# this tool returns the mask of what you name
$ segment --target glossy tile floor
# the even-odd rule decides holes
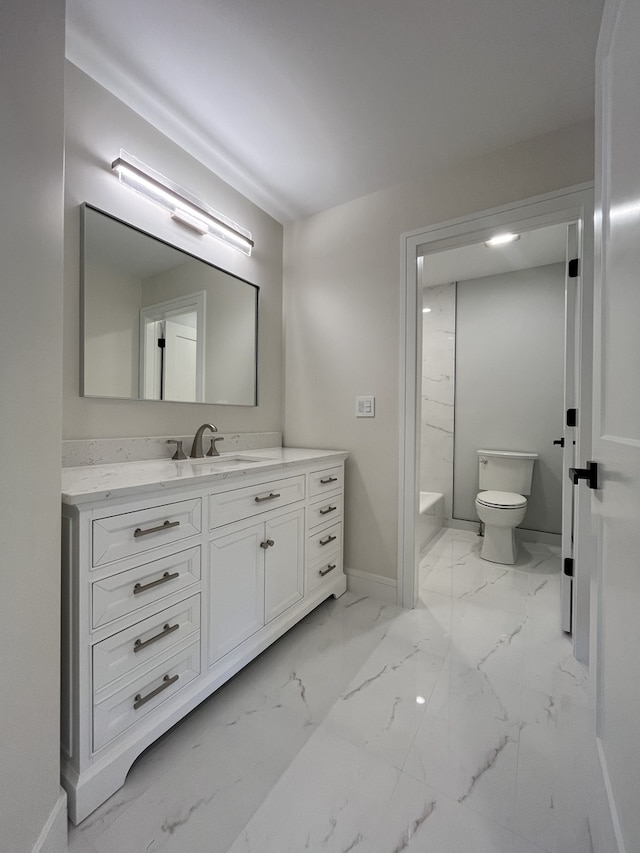
[[[439,538],[421,564],[421,602],[410,612],[351,593],[327,601],[140,757],[122,789],[77,828],[70,827],[69,848],[72,853],[296,853],[322,851],[369,853],[542,853],[589,853],[591,848],[583,782],[589,775],[585,754],[588,721],[585,671],[572,657],[569,640],[559,631],[560,560],[557,548],[525,543],[515,568],[481,561],[477,536],[449,529]]]

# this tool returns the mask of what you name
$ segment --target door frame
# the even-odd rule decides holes
[[[141,307],[139,314],[139,398],[157,400],[158,398],[145,396],[147,383],[151,378],[155,386],[158,379],[158,370],[155,357],[157,348],[153,341],[157,322],[171,319],[184,313],[196,312],[196,398],[195,402],[204,402],[205,394],[206,291],[198,291],[190,294],[147,305]],[[154,334],[150,333],[153,324]]]
[[[498,229],[528,230],[549,225],[578,222],[581,245],[581,273],[577,297],[580,339],[577,349],[577,406],[580,414],[576,438],[576,458],[588,458],[591,442],[591,398],[593,298],[593,183],[589,182],[487,210],[406,233],[401,236],[401,269],[399,413],[398,553],[397,600],[401,606],[413,608],[418,596],[418,557],[415,531],[418,499],[417,465],[420,430],[420,379],[421,308],[422,298],[419,284],[418,259],[431,252],[455,248],[485,241]],[[577,568],[573,592],[576,617],[573,636],[574,655],[585,664],[588,660],[590,583],[593,570],[593,549],[590,539],[590,505],[578,496],[575,564]]]

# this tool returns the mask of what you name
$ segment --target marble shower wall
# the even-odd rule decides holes
[[[455,330],[456,282],[425,288],[424,306],[432,308],[429,313],[423,313],[423,348],[422,371],[420,491],[438,492],[444,494],[444,518],[450,520],[452,515],[454,427],[455,367]]]

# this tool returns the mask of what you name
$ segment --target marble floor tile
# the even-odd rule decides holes
[[[419,599],[414,610],[403,610],[389,625],[386,635],[389,639],[398,638],[412,644],[417,643],[424,650],[438,657],[446,657],[450,648],[451,638],[451,627],[453,600],[448,596],[431,593],[428,602]]]
[[[128,849],[169,853],[191,852],[224,853],[247,821],[309,738],[312,732],[305,720],[288,709],[263,707],[253,713],[245,712],[235,721],[213,726],[206,738],[191,744],[184,743],[180,759],[163,762],[158,777],[129,806],[114,813],[90,834],[90,840],[98,853],[110,853],[121,848],[122,839],[126,839]]]
[[[504,826],[508,826],[514,802],[521,714],[521,686],[511,682],[488,678],[486,673],[449,660],[445,664],[403,768],[404,772],[456,801]]]
[[[556,547],[525,543],[513,568],[481,561],[476,533],[449,529],[437,538],[420,565],[420,601],[411,612],[353,593],[325,602],[146,751],[132,767],[124,787],[77,827],[70,827],[70,853],[289,853],[348,853],[592,853],[587,816],[588,781],[597,762],[591,733],[585,669],[572,658],[570,640],[560,631],[560,558]]]
[[[372,849],[375,828],[381,813],[387,806],[400,775],[399,771],[321,728],[308,742],[230,848],[228,853],[301,853],[306,850],[341,853],[357,849],[364,851]]]
[[[86,838],[85,839],[81,833],[74,831],[69,833],[67,853],[96,853],[95,847],[92,846]]]
[[[522,849],[514,846],[518,839],[511,831],[403,773],[394,791],[390,802],[376,829],[374,845],[370,848],[370,853],[424,853],[429,850],[435,853],[513,853]]]
[[[490,678],[513,681],[520,684],[522,680],[522,671],[525,655],[525,631],[528,620],[527,616],[516,612],[486,605],[480,606],[468,601],[458,600],[453,601],[450,633],[451,637],[450,658],[464,666],[483,672]]]
[[[556,698],[550,695],[527,689],[523,691],[523,712],[519,747],[515,805],[510,825],[514,831],[552,853],[561,853],[565,850],[590,850],[588,824],[581,796],[575,796],[580,787],[579,774],[580,760],[577,755],[585,746],[575,737],[576,725],[584,722],[582,709],[566,697]]]
[[[426,651],[422,642],[409,643],[396,637],[386,637],[377,647],[330,711],[324,724],[327,729],[384,760],[392,766],[402,768],[444,663],[443,659]]]

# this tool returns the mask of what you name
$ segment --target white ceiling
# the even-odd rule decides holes
[[[391,185],[434,174],[460,161],[588,118],[593,114],[594,56],[603,0],[154,0],[67,0],[67,55],[69,59],[244,194],[281,221],[298,218]]]
[[[501,246],[487,247],[484,242],[429,254],[423,256],[422,282],[424,288],[456,281],[463,281],[566,261],[567,224],[561,224],[520,232],[520,239],[515,242]]]

